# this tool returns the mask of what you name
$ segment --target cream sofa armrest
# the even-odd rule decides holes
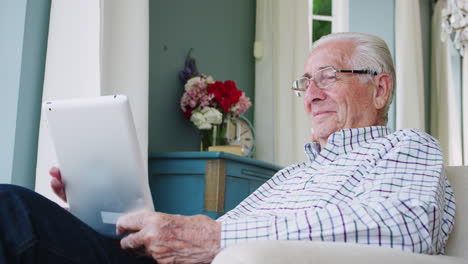
[[[212,263],[215,264],[260,264],[264,263],[273,264],[295,264],[308,263],[319,264],[323,263],[332,264],[336,263],[357,264],[375,263],[383,264],[467,264],[468,260],[449,256],[417,254],[405,252],[398,249],[392,249],[346,243],[314,242],[306,241],[257,241],[242,244],[227,248],[220,252]]]

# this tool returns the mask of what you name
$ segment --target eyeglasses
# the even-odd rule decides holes
[[[292,82],[292,88],[296,93],[296,95],[301,96],[301,92],[305,92],[313,81],[318,88],[324,89],[329,87],[336,82],[336,72],[350,73],[361,74],[366,74],[377,75],[378,73],[374,71],[368,70],[338,70],[330,66],[317,71],[313,74],[312,78],[302,77]]]

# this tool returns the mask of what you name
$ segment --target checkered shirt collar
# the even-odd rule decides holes
[[[319,142],[313,142],[305,144],[304,149],[309,161],[311,162],[315,160],[317,161],[325,159],[332,162],[339,156],[342,154],[347,154],[357,147],[361,147],[378,138],[384,137],[392,133],[391,129],[385,126],[370,126],[372,127],[354,128],[342,129],[330,135],[327,143],[322,151]]]

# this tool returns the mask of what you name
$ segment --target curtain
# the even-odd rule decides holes
[[[117,93],[126,94],[129,98],[143,157],[147,157],[148,141],[148,59],[149,5],[148,0],[135,1],[131,0],[53,0],[51,6],[48,43],[43,94],[42,101],[86,97],[91,97]],[[61,203],[52,192],[49,185],[50,178],[48,171],[50,167],[58,164],[50,136],[41,113],[36,174],[36,191],[57,202]]]
[[[446,5],[445,1],[438,1],[434,8],[432,24],[432,39],[431,62],[431,134],[439,140],[445,159],[445,163],[450,166],[458,165],[462,165],[462,137],[461,114],[461,99],[457,90],[459,89],[454,82],[454,73],[457,69],[453,68],[451,58],[450,45],[453,45],[448,41],[442,43],[441,38],[442,27],[441,24],[442,19],[441,14],[442,10]]]
[[[265,161],[280,165],[288,165],[292,163],[306,160],[303,149],[304,143],[310,141],[310,126],[305,113],[302,99],[295,96],[291,90],[291,81],[302,75],[309,48],[309,16],[308,0],[285,1],[281,0],[257,0],[256,37],[254,48],[254,54],[256,59],[255,96],[255,105],[254,116],[256,132],[256,158]]]
[[[396,0],[395,5],[395,47],[396,86],[396,129],[409,128],[415,128],[426,131],[424,104],[425,97],[424,90],[423,68],[422,45],[422,40],[419,5],[419,0]]]

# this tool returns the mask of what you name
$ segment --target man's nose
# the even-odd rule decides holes
[[[326,98],[326,94],[324,90],[324,89],[317,87],[317,86],[314,81],[312,81],[305,92],[305,99],[306,103],[312,103],[312,101],[317,100],[323,100]]]

